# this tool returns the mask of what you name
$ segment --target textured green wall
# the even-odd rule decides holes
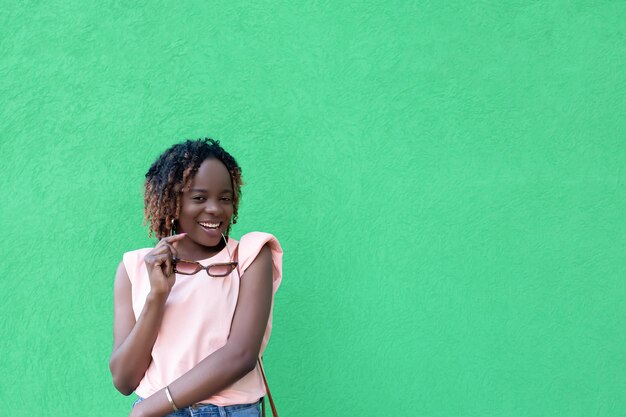
[[[626,2],[432,2],[219,2],[148,2],[22,1],[0,9],[0,155],[2,163],[0,349],[0,414],[126,416],[131,400],[114,391],[107,366],[112,340],[112,282],[122,252],[151,244],[142,225],[142,178],[152,160],[169,145],[185,138],[216,137],[239,158],[247,183],[235,236],[254,230],[274,232],[285,248],[283,285],[277,296],[274,333],[266,357],[270,383],[285,416],[619,416],[626,410],[626,363],[625,208]]]

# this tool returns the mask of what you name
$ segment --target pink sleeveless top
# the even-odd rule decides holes
[[[188,371],[206,357],[226,344],[239,293],[239,279],[236,271],[223,278],[210,277],[204,270],[195,275],[189,276],[177,274],[175,283],[166,302],[162,324],[152,351],[152,361],[135,392],[144,399],[163,388]],[[282,247],[273,235],[260,232],[251,232],[241,237],[240,242],[229,238],[228,247],[232,255],[239,244],[238,257],[240,273],[245,280],[244,273],[265,244],[269,244],[273,260],[273,295],[279,287],[282,277]],[[266,393],[258,362],[256,368],[232,385],[201,402],[222,406],[255,402]],[[122,258],[132,286],[132,302],[135,318],[139,317],[150,289],[149,279],[143,257],[153,248],[146,248],[125,253]],[[204,265],[228,261],[228,253],[225,247],[221,252],[206,260],[198,261]],[[271,312],[260,350],[261,355],[269,340],[272,326]]]

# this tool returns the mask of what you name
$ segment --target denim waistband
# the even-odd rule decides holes
[[[258,406],[260,404],[260,400],[253,403],[243,404],[239,404],[223,406],[219,406],[212,404],[202,403],[198,403],[186,408],[190,408],[196,410],[202,409],[204,411],[217,411],[220,409],[227,411],[233,411],[242,409],[246,408],[250,408],[254,406]]]
[[[241,410],[253,408],[258,409],[260,408],[261,398],[259,400],[253,403],[229,405],[225,406],[219,406],[207,403],[199,403],[179,409],[179,411],[171,413],[166,417],[192,416],[197,414],[195,413],[212,414],[218,416],[230,415],[235,412]],[[133,406],[142,401],[143,397],[138,397]]]

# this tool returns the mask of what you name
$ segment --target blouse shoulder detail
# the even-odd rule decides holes
[[[262,247],[267,244],[271,250],[273,266],[273,287],[275,292],[279,286],[282,279],[282,263],[283,251],[281,246],[276,237],[269,233],[259,232],[251,232],[242,236],[239,241],[238,256],[239,268],[242,275],[258,255]]]
[[[140,269],[144,263],[144,259],[147,254],[153,248],[143,248],[123,253],[123,263],[125,267],[131,283],[134,283],[137,276],[139,275]]]

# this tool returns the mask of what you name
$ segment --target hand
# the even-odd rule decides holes
[[[172,413],[172,409],[163,390],[159,390],[154,394],[146,398],[134,405],[129,416],[130,417],[163,417]]]
[[[143,407],[140,407],[141,403],[140,403],[138,404],[137,404],[133,407],[129,416],[130,417],[144,417],[147,415],[143,413],[141,409]]]
[[[133,407],[129,416],[130,417],[155,417],[160,416],[165,414],[158,414],[149,412],[146,408],[145,400],[144,400]]]
[[[158,243],[155,248],[150,251],[145,257],[144,261],[146,265],[149,277],[151,288],[151,293],[162,296],[166,300],[176,280],[176,276],[173,270],[173,257],[177,256],[177,251],[176,249],[177,243],[185,237],[186,233],[176,235],[161,239]]]

